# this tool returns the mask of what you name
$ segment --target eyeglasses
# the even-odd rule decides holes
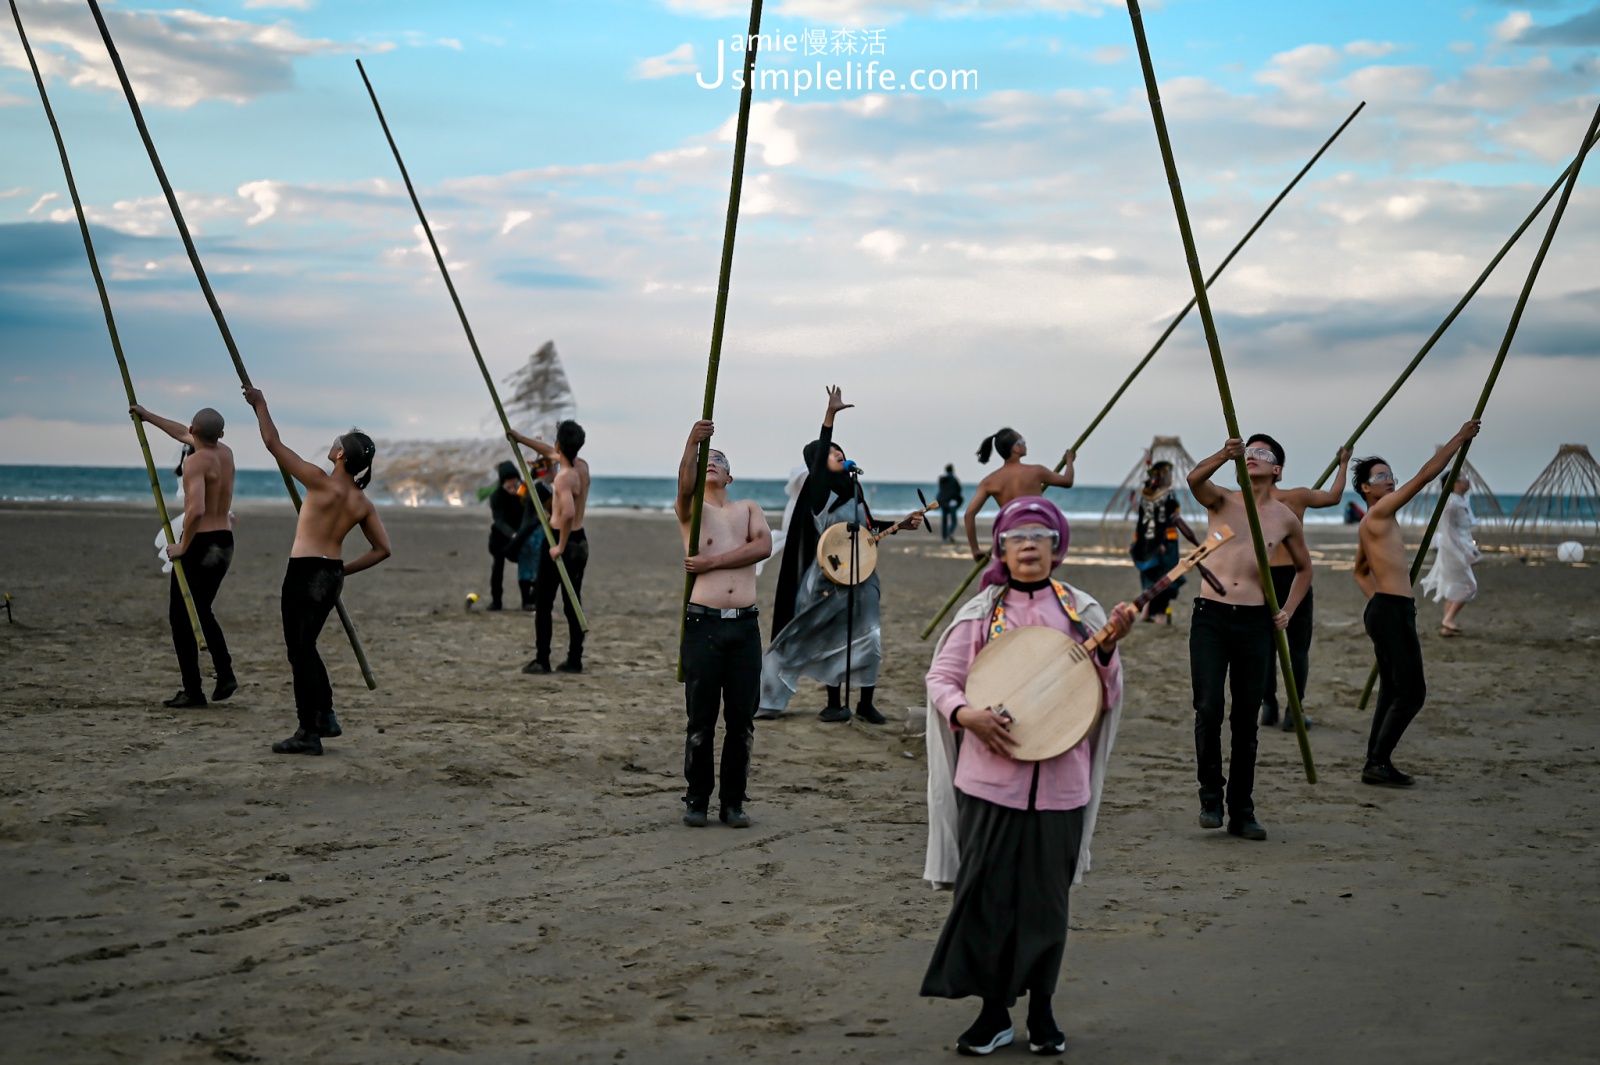
[[[1011,543],[1027,544],[1038,544],[1048,539],[1053,549],[1059,545],[1060,539],[1059,533],[1055,530],[1039,528],[1040,529],[1022,529],[1000,533],[999,543],[1000,548],[1003,552]]]
[[[1269,462],[1276,465],[1278,462],[1276,455],[1271,449],[1256,447],[1247,447],[1244,451],[1244,455],[1247,459],[1252,458],[1262,461]]]
[[[1373,484],[1382,483],[1395,483],[1395,478],[1392,472],[1382,471],[1369,474],[1368,482]]]

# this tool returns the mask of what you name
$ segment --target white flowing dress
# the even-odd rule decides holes
[[[1433,565],[1421,583],[1423,590],[1435,600],[1466,602],[1477,596],[1478,586],[1472,567],[1483,558],[1472,537],[1472,529],[1477,524],[1465,495],[1452,494],[1441,517],[1436,539],[1437,548]]]

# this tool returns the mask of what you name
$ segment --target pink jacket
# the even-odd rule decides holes
[[[993,752],[976,740],[962,740],[953,783],[961,792],[1009,808],[1028,810],[1031,792],[1034,810],[1070,810],[1086,805],[1090,799],[1091,739],[1085,739],[1067,752],[1042,762],[1020,762]],[[962,730],[952,719],[955,712],[967,703],[964,687],[972,662],[987,641],[988,619],[983,617],[956,623],[927,674],[927,687],[934,706],[959,734]],[[1050,588],[1031,593],[1007,588],[1004,603],[1008,627],[1043,625],[1062,631],[1082,642]],[[1096,662],[1102,681],[1103,705],[1111,706],[1121,698],[1122,676],[1119,654],[1114,651],[1108,663]]]

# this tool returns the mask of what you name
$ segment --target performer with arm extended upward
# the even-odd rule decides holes
[[[589,557],[589,544],[583,527],[591,478],[588,462],[578,457],[587,435],[580,424],[570,419],[558,424],[555,446],[513,431],[508,434],[514,442],[524,444],[559,466],[552,484],[552,504],[548,520],[556,540],[541,559],[534,587],[536,655],[521,671],[530,674],[551,673],[550,657],[553,634],[553,609],[556,593],[560,590],[569,631],[569,649],[566,659],[555,669],[565,673],[583,673],[582,659],[585,636],[572,601],[561,583],[554,559],[562,558],[575,596],[581,600],[583,577]]]
[[[1022,462],[1028,453],[1025,439],[1013,429],[1004,428],[983,441],[977,453],[980,463],[987,463],[991,453],[998,452],[1004,463],[1000,469],[983,478],[968,505],[964,520],[969,546],[975,561],[982,561],[985,555],[978,545],[976,527],[977,517],[987,499],[993,498],[1002,509],[1014,499],[1024,496],[1041,495],[1046,487],[1071,488],[1074,482],[1073,457],[1069,454],[1064,472],[1058,474],[1047,466]]]

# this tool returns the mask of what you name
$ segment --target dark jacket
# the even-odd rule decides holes
[[[538,523],[532,507],[528,506],[520,495],[508,491],[502,486],[497,486],[489,498],[492,523],[489,541],[489,551],[494,554],[501,554],[529,525]]]
[[[937,502],[942,506],[958,506],[963,502],[962,485],[958,478],[952,474],[944,474],[939,478],[937,494]]]

